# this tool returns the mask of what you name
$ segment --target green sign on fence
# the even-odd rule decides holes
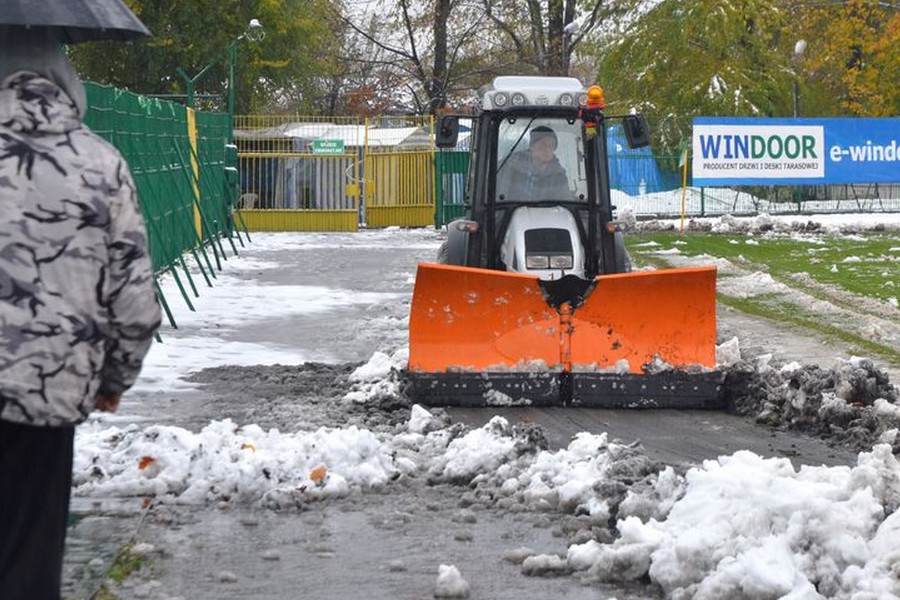
[[[320,140],[312,140],[312,153],[318,155],[337,155],[344,154],[344,141],[334,139],[330,140],[326,139]]]

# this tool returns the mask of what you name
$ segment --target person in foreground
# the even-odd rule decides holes
[[[0,597],[4,600],[59,600],[70,495],[75,426],[95,410],[116,411],[123,392],[133,385],[160,321],[145,231],[131,174],[119,151],[81,124],[86,107],[85,91],[51,29],[0,27]]]

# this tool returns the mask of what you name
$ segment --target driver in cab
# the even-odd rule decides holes
[[[533,201],[570,199],[572,195],[565,170],[556,155],[558,141],[556,133],[550,127],[540,126],[532,130],[530,136],[529,148],[512,154],[506,163],[500,167],[497,189],[504,199],[513,201],[520,200]]]

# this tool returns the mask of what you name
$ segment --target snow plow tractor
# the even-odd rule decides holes
[[[470,163],[465,192],[466,216],[450,223],[436,263],[419,263],[410,313],[407,392],[415,401],[434,406],[475,406],[498,405],[715,408],[722,404],[724,375],[715,370],[716,331],[715,266],[632,272],[611,201],[606,133],[609,122],[620,122],[630,147],[649,146],[649,133],[643,115],[605,115],[603,92],[597,85],[587,89],[574,78],[503,76],[480,91],[481,107],[473,117],[469,140]],[[440,120],[435,144],[442,148],[458,146],[461,116],[445,115]]]

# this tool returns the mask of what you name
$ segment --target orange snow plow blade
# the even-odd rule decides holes
[[[441,372],[451,370],[483,371],[489,369],[508,369],[523,361],[543,361],[550,367],[559,364],[559,314],[545,303],[537,277],[497,271],[436,264],[419,263],[410,316],[409,367],[411,371]]]
[[[556,282],[541,282],[534,276],[482,269],[424,263],[419,265],[410,315],[408,389],[413,398],[424,403],[475,406],[490,404],[711,407],[720,401],[722,376],[714,370],[716,341],[715,294],[716,267],[687,268],[602,276],[584,284],[583,294],[572,302],[560,302]]]
[[[580,365],[604,368],[616,366],[618,361],[627,360],[630,373],[644,373],[644,366],[658,360],[677,368],[698,366],[715,368],[716,330],[715,267],[698,267],[660,270],[601,276],[596,279],[594,288],[581,307],[576,309],[572,317],[571,363],[576,371]]]

